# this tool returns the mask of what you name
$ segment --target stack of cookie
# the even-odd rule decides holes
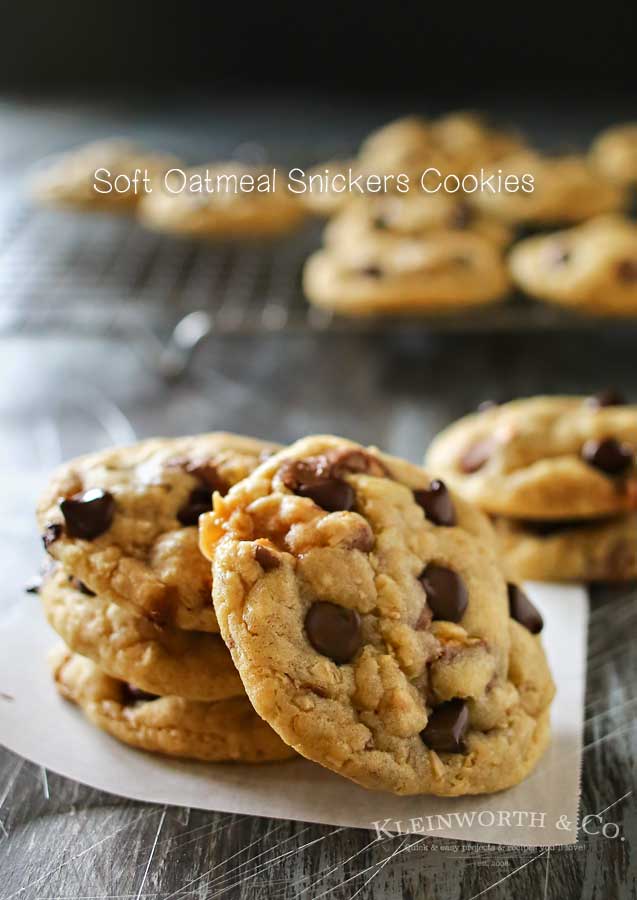
[[[620,581],[637,578],[637,406],[626,405],[622,397],[612,390],[590,397],[538,397],[497,405],[491,404],[445,429],[432,443],[425,464],[463,496],[494,517],[500,552],[510,578],[556,581]]]
[[[55,475],[38,509],[47,550],[56,563],[40,591],[48,618],[68,645],[54,657],[54,674],[61,693],[78,704],[96,725],[135,747],[201,759],[272,760],[300,754],[368,788],[404,794],[428,793],[445,796],[491,792],[516,784],[532,770],[549,742],[549,710],[554,688],[539,637],[543,620],[519,587],[505,581],[498,562],[493,531],[487,517],[414,465],[336,437],[309,437],[258,462],[273,449],[253,440],[221,434],[176,440],[154,440],[72,461]]]
[[[96,725],[128,744],[152,751],[203,760],[239,760],[250,762],[285,759],[294,754],[253,710],[218,628],[210,597],[210,568],[198,550],[197,517],[211,506],[212,490],[224,491],[251,471],[274,446],[232,435],[212,434],[189,438],[147,440],[130,447],[110,450],[73,460],[55,473],[39,505],[38,519],[51,562],[38,589],[47,619],[66,643],[53,657],[54,678],[61,694],[79,705]]]

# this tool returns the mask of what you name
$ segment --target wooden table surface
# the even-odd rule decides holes
[[[633,854],[637,828],[635,797],[637,641],[637,589],[627,586],[595,590],[590,623],[581,815],[599,815],[574,847],[516,849],[405,836],[376,841],[370,832],[141,804],[89,789],[0,750],[0,898],[209,898],[213,897],[458,898],[635,898],[637,889]],[[113,442],[157,434],[180,434],[222,428],[287,442],[307,432],[330,431],[375,444],[418,461],[427,442],[440,427],[486,398],[550,392],[586,392],[615,384],[637,401],[634,328],[438,335],[413,328],[394,333],[282,332],[206,339],[180,377],[166,378],[137,331],[75,328],[72,308],[62,321],[14,325],[9,318],[0,332],[0,454],[4,476],[41,475],[60,459]],[[0,235],[11,232],[18,178],[26,162],[98,125],[112,127],[112,111],[80,119],[71,108],[8,102],[0,107],[3,171],[12,177],[0,189]],[[30,507],[2,515],[3,607],[17,602],[39,553]],[[14,256],[10,267],[1,268],[10,242],[0,239],[0,297],[5,298],[24,276]],[[37,234],[21,259],[25,270],[38,264]],[[139,310],[154,302],[150,289]],[[127,119],[119,117],[116,127],[124,131]]]

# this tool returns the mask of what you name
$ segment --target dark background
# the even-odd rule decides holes
[[[479,100],[484,95],[506,92],[544,96],[548,104],[558,94],[605,97],[634,96],[637,79],[635,63],[635,3],[615,0],[591,7],[554,3],[490,8],[488,4],[423,3],[323,5],[287,1],[279,4],[178,2],[91,3],[81,0],[53,3],[47,0],[5,4],[0,32],[0,76],[3,88],[119,87],[215,85],[219,89],[250,87],[308,89],[370,93],[400,92],[404,94]]]

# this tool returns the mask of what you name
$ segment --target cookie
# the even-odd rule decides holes
[[[485,174],[492,179],[493,190],[487,189],[470,194],[472,203],[485,215],[493,216],[511,226],[525,225],[544,226],[577,223],[598,215],[622,211],[626,206],[626,192],[618,185],[600,176],[583,156],[573,155],[557,157],[544,157],[534,153],[525,152],[501,160]],[[532,176],[532,183],[527,176]]]
[[[186,170],[187,184],[180,174],[168,181],[169,188],[165,186],[144,197],[137,210],[140,220],[148,227],[159,231],[205,238],[218,238],[267,237],[290,231],[298,227],[304,217],[303,206],[282,180],[269,190],[258,190],[259,179],[267,176],[266,170],[233,162],[224,162]],[[208,177],[209,191],[201,180]],[[247,190],[253,184],[255,189]]]
[[[306,263],[303,276],[304,290],[309,301],[319,306],[348,315],[365,315],[377,313],[436,313],[497,302],[505,297],[511,283],[499,248],[479,234],[467,231],[440,231],[417,237],[374,233],[336,249],[328,248],[314,253]]]
[[[622,405],[610,393],[591,398],[544,396],[512,401],[464,417],[441,432],[433,441],[426,456],[427,469],[445,481],[466,499],[491,514],[524,519],[558,519],[595,518],[618,515],[637,508],[637,406]]]
[[[460,174],[474,172],[482,166],[488,165],[506,156],[522,151],[525,147],[525,140],[515,132],[489,123],[486,118],[476,113],[459,111],[442,116],[433,123],[432,130],[434,142],[445,150],[454,161],[455,171]]]
[[[160,182],[165,172],[178,165],[178,161],[172,157],[149,152],[131,142],[121,139],[111,139],[91,143],[56,157],[48,166],[44,164],[43,168],[31,179],[31,190],[36,199],[49,205],[75,207],[89,211],[130,212],[138,204],[145,192],[144,183],[140,180],[135,184],[133,180],[137,174],[139,180],[146,174],[148,186],[152,187]],[[118,189],[108,190],[109,184]],[[98,170],[107,170],[109,174]]]
[[[637,123],[626,123],[608,128],[599,135],[592,144],[590,155],[592,165],[606,177],[623,185],[629,185],[637,183]]]
[[[50,657],[56,687],[64,698],[78,705],[92,723],[120,741],[140,749],[169,756],[206,761],[233,761],[251,763],[285,760],[295,755],[254,711],[246,697],[240,697],[205,703],[172,696],[154,697],[105,674],[91,661],[60,647]]]
[[[637,580],[637,513],[603,520],[532,521],[497,518],[494,523],[500,546],[502,562],[509,576],[517,580],[597,582]]]
[[[56,470],[38,504],[37,519],[47,552],[102,599],[120,605],[159,624],[214,633],[218,628],[210,600],[210,568],[198,551],[197,521],[200,514],[210,508],[213,490],[227,491],[228,487],[248,474],[274,446],[254,439],[230,434],[216,433],[191,437],[149,439],[127,447],[118,447],[72,460]]]
[[[43,581],[39,593],[47,620],[72,651],[90,659],[105,673],[115,679],[131,683],[146,692],[159,695],[175,695],[189,700],[213,701],[244,695],[242,684],[226,647],[218,634],[180,630],[156,624],[96,595],[57,565]]]
[[[299,200],[304,208],[315,216],[330,217],[348,205],[353,199],[352,194],[348,187],[349,170],[356,176],[359,171],[357,162],[353,159],[335,159],[326,161],[310,168],[307,172],[307,183],[311,188],[298,195]]]
[[[545,301],[556,303],[574,310],[601,315],[635,315],[637,311],[637,225],[630,220],[619,217],[612,216],[595,219],[573,228],[545,236],[527,238],[515,246],[510,255],[510,270],[515,281],[524,292]]]
[[[354,200],[337,216],[327,224],[324,234],[324,244],[335,252],[343,252],[345,256],[350,255],[362,244],[368,253],[373,246],[379,254],[392,239],[399,247],[402,239],[421,239],[439,230],[476,233],[500,247],[504,247],[510,243],[513,237],[511,229],[496,221],[486,218],[475,211],[466,200],[447,193],[429,194],[416,190],[403,194],[384,195]]]
[[[552,684],[537,634],[543,623],[530,603],[517,589],[512,602],[497,561],[487,519],[417,467],[338,437],[314,437],[301,440],[265,463],[224,498],[216,496],[214,511],[200,520],[202,551],[213,559],[213,597],[221,631],[256,711],[299,753],[369,788],[404,794],[430,793],[445,796],[489,792],[517,783],[529,772],[546,746]],[[510,607],[528,630],[512,640]]]

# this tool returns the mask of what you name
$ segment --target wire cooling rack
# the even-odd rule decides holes
[[[221,335],[245,335],[284,331],[321,332],[334,329],[385,333],[397,329],[430,331],[491,333],[496,331],[636,328],[637,321],[621,323],[582,316],[516,296],[502,304],[484,309],[424,317],[382,317],[358,320],[341,317],[311,307],[302,295],[300,275],[305,258],[320,244],[321,223],[311,223],[294,234],[272,241],[213,243],[153,234],[128,218],[42,210],[19,200],[5,204],[0,223],[0,335],[25,330],[85,331],[94,334],[145,329],[162,336],[170,335],[189,316],[181,334],[186,342],[210,333]]]

